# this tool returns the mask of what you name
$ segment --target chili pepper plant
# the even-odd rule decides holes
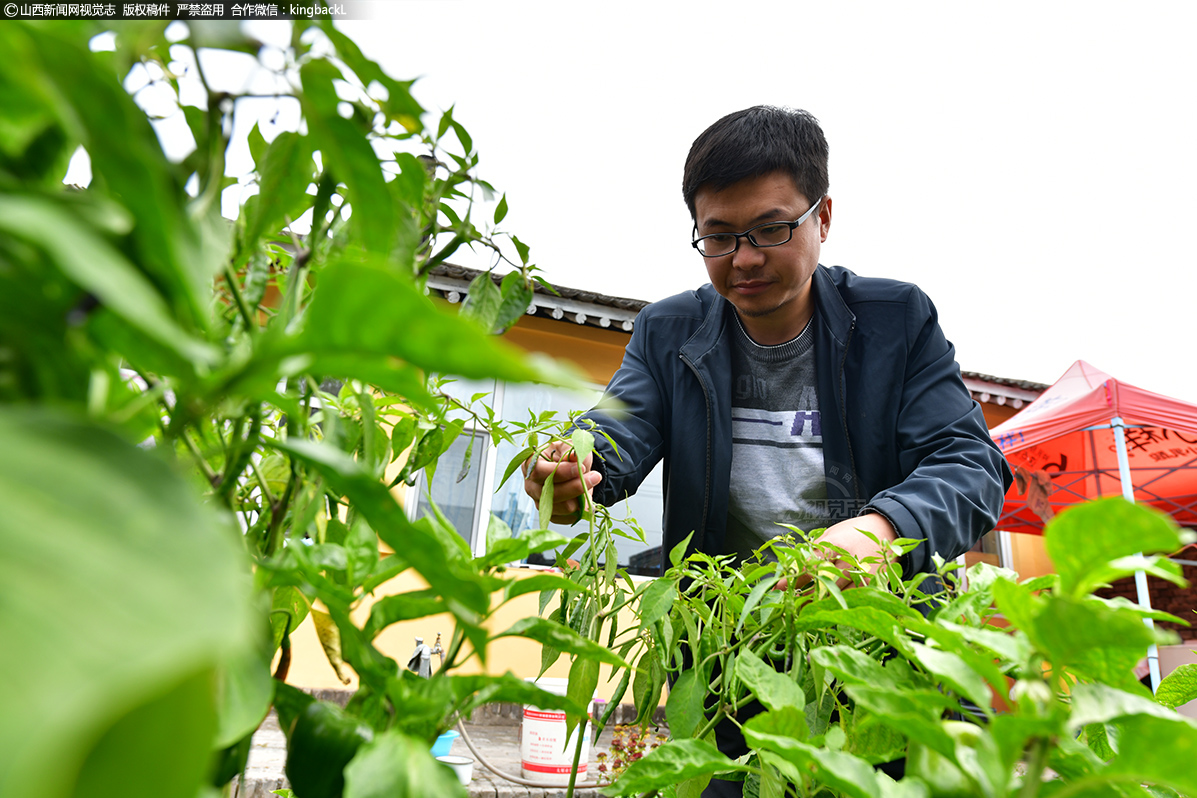
[[[411,82],[394,79],[330,21],[280,23],[281,39],[260,42],[236,24],[90,21],[2,24],[0,76],[0,464],[0,638],[0,794],[40,798],[119,795],[189,798],[232,794],[256,728],[273,705],[289,740],[287,774],[300,798],[465,794],[455,778],[429,756],[431,741],[470,709],[490,700],[533,703],[583,717],[585,709],[512,676],[459,675],[462,663],[485,659],[492,639],[515,636],[619,667],[621,657],[554,620],[532,616],[506,629],[489,628],[494,609],[528,591],[576,586],[555,574],[513,581],[504,565],[565,543],[546,529],[516,537],[492,520],[486,552],[476,557],[438,509],[413,522],[393,491],[440,467],[464,474],[471,460],[446,462],[445,452],[468,421],[497,441],[511,437],[487,406],[453,399],[443,388],[447,376],[577,384],[573,372],[510,346],[495,336],[525,313],[539,277],[526,244],[502,228],[508,201],[478,175],[475,143],[450,109],[432,118],[411,95]],[[361,685],[344,709],[286,686],[290,636],[310,615],[332,666]],[[374,644],[379,633],[394,623],[441,613],[455,620],[443,666],[429,680],[415,678]],[[491,258],[458,312],[426,294],[427,274],[455,253],[473,249]],[[366,604],[384,583],[407,571],[428,586]],[[64,186],[70,162],[90,163],[86,186]],[[253,166],[242,176],[228,173],[237,148],[247,149]],[[167,151],[164,142],[179,134],[195,146]]]
[[[1110,498],[1064,512],[1045,529],[1045,544],[1056,573],[1022,581],[1012,572],[982,563],[972,566],[963,580],[955,564],[937,560],[938,573],[903,578],[900,555],[918,542],[899,540],[879,558],[857,562],[844,551],[813,544],[796,529],[767,545],[746,563],[675,548],[666,574],[631,591],[638,623],[626,631],[640,645],[632,688],[641,726],[648,724],[664,690],[670,740],[627,766],[605,793],[611,795],[697,796],[713,777],[742,781],[746,796],[1156,796],[1197,794],[1197,775],[1189,758],[1197,749],[1197,724],[1175,708],[1197,696],[1197,666],[1183,666],[1165,679],[1154,696],[1133,673],[1151,645],[1175,642],[1175,635],[1148,628],[1144,619],[1189,621],[1092,593],[1098,587],[1140,569],[1181,584],[1180,569],[1165,556],[1194,538],[1157,511]],[[714,728],[721,722],[741,730],[750,753],[733,761],[714,746]],[[897,782],[875,766],[904,758],[906,776]]]

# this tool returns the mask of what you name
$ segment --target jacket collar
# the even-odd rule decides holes
[[[846,346],[847,340],[856,318],[844,301],[828,269],[822,265],[818,265],[812,277],[812,291],[817,315],[840,346]]]
[[[695,295],[706,310],[702,324],[680,349],[680,353],[693,363],[697,363],[723,340],[734,309],[730,302],[716,292],[711,284],[707,284],[696,290]],[[845,346],[855,318],[841,296],[828,269],[820,263],[812,276],[812,291],[816,314],[840,347]]]

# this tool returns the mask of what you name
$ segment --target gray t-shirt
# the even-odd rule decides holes
[[[725,552],[737,554],[742,558],[768,540],[788,531],[777,523],[790,524],[805,531],[827,526],[826,505],[827,497],[820,415],[816,390],[813,325],[809,324],[797,338],[776,346],[761,346],[750,339],[737,318],[734,326],[732,354],[732,458],[729,505]]]

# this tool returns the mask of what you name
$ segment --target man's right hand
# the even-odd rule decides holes
[[[589,454],[579,465],[571,446],[565,442],[555,442],[540,453],[539,457],[529,458],[522,467],[525,478],[524,485],[526,493],[539,505],[545,482],[549,475],[553,473],[553,505],[551,521],[558,524],[571,525],[579,521],[586,502],[581,498],[584,492],[588,498],[603,477],[599,472],[591,470],[593,453]]]

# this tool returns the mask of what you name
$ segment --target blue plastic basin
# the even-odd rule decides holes
[[[438,737],[431,750],[433,757],[444,756],[449,754],[454,741],[460,736],[458,732],[454,730],[449,730]]]

